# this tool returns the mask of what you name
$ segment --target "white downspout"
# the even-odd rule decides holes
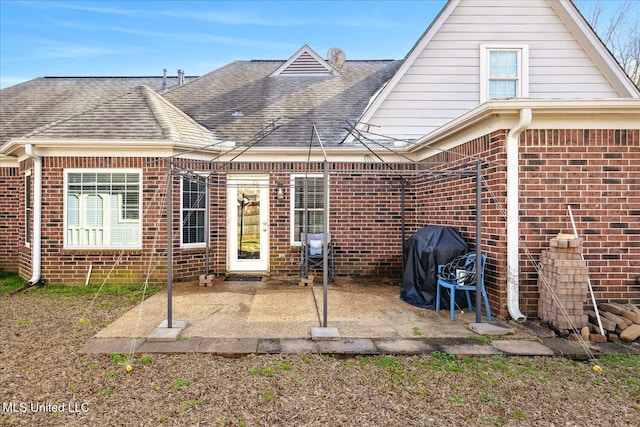
[[[520,112],[520,118],[516,126],[509,131],[506,141],[507,169],[507,303],[508,311],[512,319],[521,322],[526,320],[526,316],[519,309],[519,199],[519,140],[520,134],[530,126],[532,118],[532,113],[531,109],[522,109]]]
[[[40,281],[41,271],[41,233],[42,211],[42,157],[34,153],[33,144],[25,144],[25,151],[27,156],[33,159],[34,178],[33,193],[34,191],[33,202],[33,222],[32,251],[32,278],[28,281],[28,285],[34,285]]]

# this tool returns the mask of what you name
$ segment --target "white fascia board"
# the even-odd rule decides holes
[[[640,129],[640,99],[616,99],[567,100],[557,99],[531,99],[493,100],[482,104],[416,141],[407,151],[422,158],[425,151],[438,147],[438,151],[443,150],[443,143],[449,148],[500,129],[509,129],[517,123],[520,110],[527,108],[533,111],[533,121],[528,129]]]
[[[0,168],[6,168],[19,167],[19,159],[16,157],[12,156],[0,155]]]
[[[106,156],[117,157],[121,156],[150,157],[166,157],[184,153],[181,158],[200,159],[210,159],[212,155],[216,155],[233,147],[232,143],[222,142],[218,145],[210,146],[204,146],[200,143],[177,142],[164,140],[143,140],[79,139],[29,138],[19,138],[8,141],[0,150],[0,154],[24,157],[24,144],[31,144],[38,147],[38,152],[45,156],[69,157],[100,156]]]

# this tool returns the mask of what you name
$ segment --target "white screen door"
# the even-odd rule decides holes
[[[269,177],[264,175],[229,175],[227,183],[227,234],[228,268],[230,272],[268,272],[269,264]]]

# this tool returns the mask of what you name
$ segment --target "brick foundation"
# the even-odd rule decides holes
[[[588,274],[586,263],[582,258],[582,239],[578,239],[573,236],[569,237],[559,237],[551,239],[549,249],[542,251],[540,261],[540,270],[538,282],[540,297],[538,308],[539,317],[543,320],[548,322],[557,329],[562,331],[571,330],[572,326],[578,329],[588,324],[587,316],[584,312],[584,306],[588,289]]]

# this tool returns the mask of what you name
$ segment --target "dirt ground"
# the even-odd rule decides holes
[[[0,396],[2,425],[73,426],[175,425],[252,426],[294,425],[315,426],[432,426],[495,425],[586,426],[597,425],[620,426],[638,425],[640,418],[640,357],[615,355],[599,361],[602,371],[594,372],[592,364],[559,358],[487,357],[457,359],[443,354],[341,358],[310,354],[254,356],[232,359],[202,354],[162,355],[127,354],[89,355],[77,352],[92,336],[133,306],[131,300],[122,295],[72,297],[48,293],[29,292],[11,297],[0,295]]]

